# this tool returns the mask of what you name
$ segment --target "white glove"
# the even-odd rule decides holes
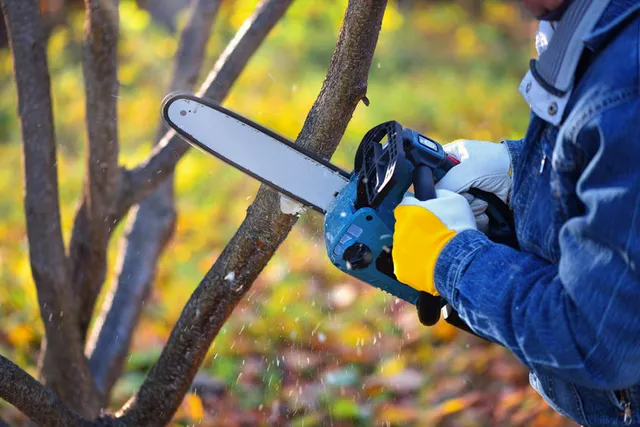
[[[460,193],[467,201],[470,206],[476,222],[477,229],[486,234],[488,232],[489,224],[489,219],[487,214],[485,213],[488,206],[487,202],[481,199],[475,197],[471,194],[466,192]]]
[[[445,151],[461,162],[455,166],[436,184],[436,189],[443,189],[462,194],[468,201],[474,214],[478,229],[486,233],[488,225],[488,218],[486,214],[487,203],[466,192],[472,187],[495,194],[511,208],[510,202],[512,185],[512,162],[506,144],[471,140],[458,140],[444,146]]]

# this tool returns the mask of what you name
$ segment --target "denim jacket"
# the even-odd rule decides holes
[[[436,262],[435,279],[437,289],[476,333],[509,349],[530,369],[530,383],[556,411],[585,426],[640,425],[640,14],[640,1],[612,1],[597,27],[585,40],[591,60],[578,80],[559,124],[552,124],[533,113],[525,137],[518,141],[506,141],[513,163],[513,189],[511,198],[520,250],[491,242],[483,233],[473,229],[460,233],[447,244]]]

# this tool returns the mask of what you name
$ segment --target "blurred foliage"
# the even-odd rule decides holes
[[[341,273],[330,264],[323,249],[322,218],[312,213],[304,215],[216,339],[194,385],[175,418],[175,425],[238,425],[242,424],[343,425],[561,426],[572,425],[551,411],[528,385],[526,370],[502,348],[488,345],[441,324],[430,330],[419,325],[413,308]],[[429,3],[400,9],[393,0],[389,4],[370,74],[368,93],[371,106],[359,105],[333,161],[349,171],[359,139],[371,127],[391,118],[445,143],[460,138],[495,140],[521,137],[528,121],[528,108],[516,91],[533,51],[534,22],[523,19],[515,5],[491,0],[482,3],[479,16],[456,2]],[[178,217],[177,231],[161,259],[156,286],[146,303],[125,373],[114,390],[113,407],[119,407],[139,385],[157,357],[185,302],[240,224],[259,184],[214,158],[194,150],[181,161],[176,174]],[[226,101],[226,106],[294,140],[323,83],[347,1],[297,0],[252,59]],[[23,197],[20,135],[10,53],[5,49],[0,52],[0,240],[0,352],[34,374],[43,331],[30,270],[22,203]],[[122,162],[132,167],[149,153],[177,44],[176,36],[157,24],[131,0],[121,0],[119,124]],[[84,173],[84,96],[81,67],[82,15],[80,10],[67,16],[68,25],[54,30],[48,47],[59,155],[58,163],[64,232],[68,239]],[[208,69],[258,1],[254,0],[224,1],[210,44],[204,70]],[[110,248],[110,284],[115,278],[113,268],[123,227],[119,228]],[[23,420],[16,410],[3,404],[0,414],[11,423]],[[182,26],[187,15],[183,12],[176,21]]]

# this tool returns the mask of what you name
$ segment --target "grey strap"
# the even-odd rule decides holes
[[[565,93],[571,89],[575,72],[584,48],[584,38],[592,31],[611,0],[574,0],[568,8],[558,25],[548,48],[533,65],[537,74],[536,78],[542,78],[544,82],[560,92]]]
[[[611,0],[574,0],[556,26],[555,32],[547,48],[538,59],[531,62],[531,68],[520,84],[519,90],[536,114],[543,119],[555,125],[559,125],[573,88],[575,72],[585,46],[584,40],[588,34],[592,32]]]

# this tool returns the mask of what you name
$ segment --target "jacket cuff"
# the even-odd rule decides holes
[[[504,140],[500,142],[505,144],[511,161],[512,175],[514,174],[520,159],[521,153],[523,148],[525,144],[525,139],[519,140]]]
[[[440,253],[436,262],[434,273],[434,283],[440,295],[451,304],[455,306],[453,298],[458,284],[467,266],[472,260],[475,254],[479,251],[491,245],[492,243],[485,234],[477,230],[465,230],[455,236],[448,242]]]

